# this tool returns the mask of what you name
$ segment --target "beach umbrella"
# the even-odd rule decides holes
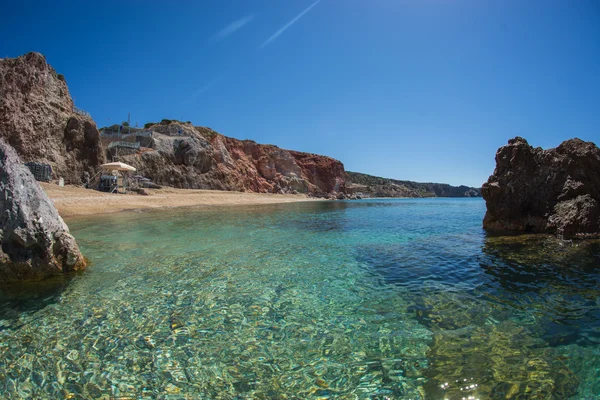
[[[120,162],[111,162],[113,163],[108,163],[101,165],[101,168],[105,170],[112,171],[116,170],[119,171],[136,171],[136,168],[127,164]]]

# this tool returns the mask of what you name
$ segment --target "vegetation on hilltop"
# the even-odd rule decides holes
[[[346,186],[349,193],[357,194],[361,193],[366,196],[375,197],[481,197],[481,189],[464,186],[453,186],[448,184],[434,183],[423,183],[379,177],[361,173],[346,171]]]

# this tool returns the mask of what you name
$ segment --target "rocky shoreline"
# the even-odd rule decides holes
[[[99,173],[101,163],[118,160],[134,166],[140,174],[160,185],[178,189],[200,189],[286,195],[294,202],[307,197],[342,200],[369,197],[484,197],[488,208],[482,225],[490,233],[551,233],[565,239],[600,237],[600,149],[593,143],[571,138],[555,149],[532,148],[523,137],[514,138],[496,153],[496,169],[481,189],[463,186],[395,180],[346,171],[342,162],[326,156],[294,151],[225,136],[209,128],[172,120],[150,123],[125,135],[118,131],[118,143],[100,132],[89,114],[76,108],[68,90],[65,78],[54,70],[40,53],[29,53],[14,59],[0,59],[0,149],[3,165],[1,182],[3,191],[0,263],[0,281],[37,278],[84,268],[85,262],[66,226],[51,202],[22,162],[32,162],[51,167],[54,179],[60,178],[70,185],[90,184]]]
[[[0,198],[0,244],[0,282],[4,283],[13,281],[42,279],[50,276],[85,269],[86,263],[73,237],[51,201],[30,172],[28,168],[24,166],[13,148],[8,145],[0,137],[0,191],[4,194]]]
[[[53,180],[62,179],[68,186],[93,184],[103,163],[117,160],[133,165],[139,173],[159,185],[183,189],[202,189],[285,195],[290,196],[289,201],[305,200],[306,196],[327,199],[361,198],[346,188],[347,175],[341,162],[330,157],[282,149],[273,145],[262,145],[250,140],[240,140],[222,135],[206,127],[195,126],[188,122],[168,120],[146,124],[144,128],[147,140],[137,141],[141,129],[133,129],[133,134],[123,135],[119,126],[118,144],[114,139],[103,137],[89,114],[75,107],[64,76],[55,71],[42,54],[32,52],[13,59],[0,59],[0,146],[0,153],[3,157],[2,184],[3,194],[0,263],[0,282],[23,279],[36,279],[84,268],[85,262],[75,242],[51,201],[22,162],[34,163],[51,171]],[[283,198],[259,200],[261,202],[282,202]],[[240,199],[228,200],[234,203]]]

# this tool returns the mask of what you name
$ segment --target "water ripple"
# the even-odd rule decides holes
[[[134,213],[68,221],[84,253],[94,262],[91,269],[54,288],[27,295],[25,290],[2,291],[0,311],[0,389],[6,398],[250,398],[429,399],[530,397],[563,399],[592,397],[600,393],[600,300],[600,248],[598,242],[566,243],[543,237],[488,238],[480,228],[485,205],[478,199],[411,199],[335,202]]]

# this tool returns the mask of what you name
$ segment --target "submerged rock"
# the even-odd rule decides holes
[[[0,138],[0,244],[0,282],[34,279],[40,279],[53,275],[83,269],[85,262],[73,237],[51,201],[35,180],[28,168],[24,166],[13,148]]]
[[[546,150],[531,147],[526,140],[518,136],[499,149],[496,155],[496,168],[494,173],[482,187],[482,195],[486,201],[487,211],[482,224],[487,231],[505,232],[510,231],[536,233],[553,233],[565,239],[580,237],[600,236],[600,150],[593,142],[585,142],[577,138],[566,141],[556,148]]]

